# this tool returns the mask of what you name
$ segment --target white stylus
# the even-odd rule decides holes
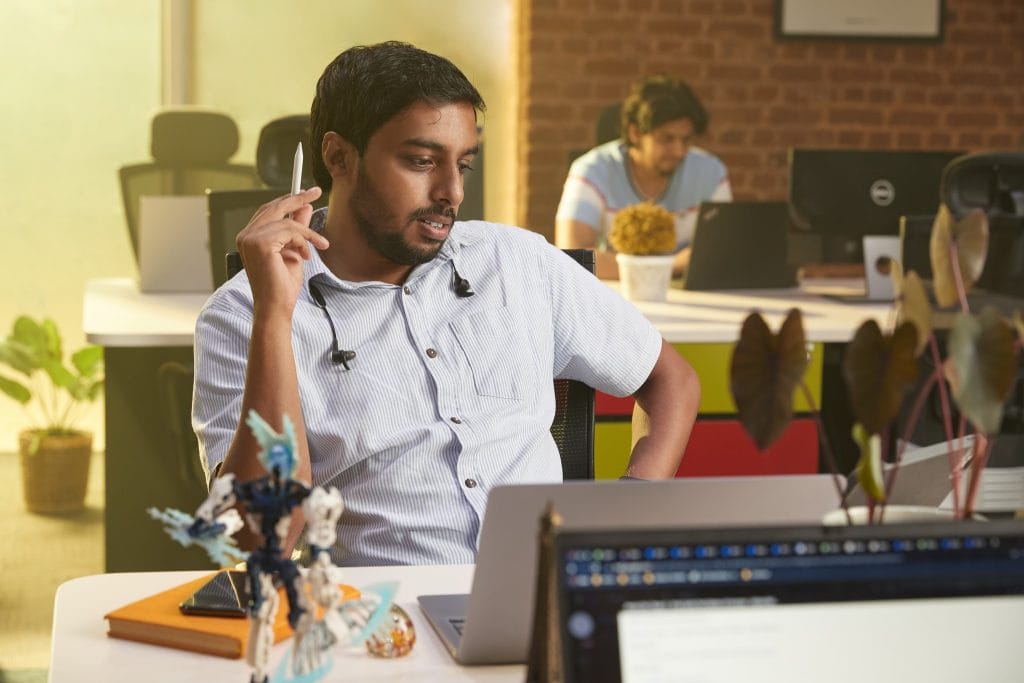
[[[292,174],[291,193],[293,195],[298,195],[301,191],[301,184],[303,160],[303,154],[301,141],[297,146],[294,158]]]

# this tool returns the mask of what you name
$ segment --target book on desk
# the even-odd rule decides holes
[[[108,636],[123,639],[230,658],[240,658],[244,656],[249,636],[250,622],[247,618],[188,615],[181,611],[180,605],[211,580],[215,574],[196,579],[125,605],[105,615],[108,625]],[[274,643],[279,642],[293,635],[287,620],[287,599],[282,588],[280,589],[280,605],[274,623]],[[342,586],[343,599],[355,598],[359,593],[350,587]]]

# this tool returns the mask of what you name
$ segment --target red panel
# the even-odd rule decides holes
[[[818,442],[815,422],[811,418],[793,420],[781,437],[764,452],[759,451],[738,420],[697,420],[676,477],[782,474],[805,474],[818,472]]]
[[[595,391],[595,416],[598,418],[612,416],[631,416],[633,410],[634,400],[632,396],[621,398],[609,395],[599,391]]]

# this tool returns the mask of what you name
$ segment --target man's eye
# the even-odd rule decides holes
[[[468,163],[459,163],[459,172],[464,175],[474,170],[472,166]]]
[[[410,162],[414,167],[421,168],[426,168],[432,165],[432,161],[430,158],[422,157],[414,157],[410,158]]]

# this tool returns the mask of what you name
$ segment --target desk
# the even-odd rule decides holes
[[[83,324],[88,341],[105,346],[106,367],[106,571],[129,571],[163,569],[199,569],[209,566],[204,556],[196,549],[185,551],[158,530],[143,511],[152,506],[194,510],[206,492],[178,475],[181,457],[170,441],[161,397],[156,387],[157,367],[169,360],[191,368],[194,321],[208,294],[141,294],[132,278],[91,280],[85,290]],[[889,308],[886,304],[846,304],[794,289],[786,290],[699,292],[671,289],[666,302],[642,302],[638,306],[669,342],[678,345],[731,345],[737,338],[743,320],[752,309],[759,309],[773,328],[777,328],[790,308],[798,305],[803,311],[807,340],[818,343],[846,343],[863,320],[873,318],[884,324]],[[694,361],[705,385],[701,411],[712,414],[732,412],[719,405],[727,394],[723,364],[728,357],[728,347],[713,349],[714,362]],[[599,432],[619,452],[618,438]],[[616,423],[612,429],[620,433],[627,428]]]
[[[94,575],[73,579],[61,585],[56,593],[49,683],[66,683],[92,681],[156,683],[186,681],[248,681],[249,670],[244,661],[197,654],[106,637],[104,614],[127,603],[187,581],[205,573],[180,571]],[[349,568],[344,569],[344,581],[358,587],[376,582],[393,580],[401,582],[396,601],[412,617],[417,633],[417,642],[410,656],[395,660],[384,660],[368,655],[363,647],[334,650],[335,662],[325,681],[485,681],[490,682],[523,681],[526,666],[463,667],[456,664],[420,611],[416,601],[416,595],[428,593],[468,592],[472,581],[473,565]],[[290,639],[275,646],[271,654],[272,671],[290,645]]]

